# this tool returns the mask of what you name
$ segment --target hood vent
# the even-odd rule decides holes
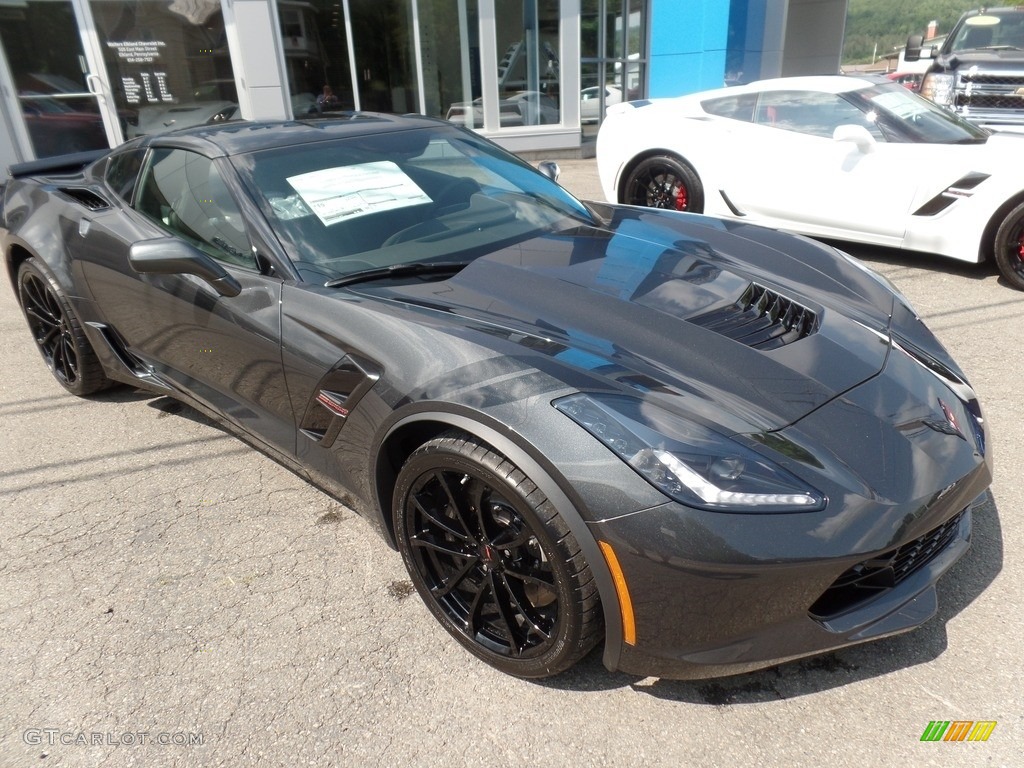
[[[738,300],[731,305],[691,318],[690,322],[757,349],[766,350],[777,348],[811,335],[817,330],[817,316],[815,312],[756,283],[751,283]]]
[[[102,210],[110,207],[108,202],[102,197],[88,189],[82,188],[67,187],[59,189],[63,193],[93,211]]]

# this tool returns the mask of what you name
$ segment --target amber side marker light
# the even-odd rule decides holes
[[[636,645],[636,629],[633,608],[626,580],[614,550],[608,542],[598,541],[599,546],[611,573],[620,605],[623,639],[625,643],[632,646]]]

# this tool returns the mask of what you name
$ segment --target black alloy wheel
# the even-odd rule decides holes
[[[1009,213],[997,231],[994,243],[994,253],[997,266],[1001,274],[1013,288],[1024,291],[1024,204],[1021,204]]]
[[[423,445],[410,456],[398,476],[393,513],[396,536],[405,565],[422,599],[450,634],[475,655],[504,672],[524,678],[542,678],[564,671],[587,653],[602,638],[603,620],[598,595],[588,566],[575,539],[558,512],[525,474],[482,442],[460,432],[450,432]]]
[[[704,208],[704,195],[702,185],[695,171],[687,164],[672,156],[662,155],[644,159],[630,172],[623,188],[622,202],[626,204],[697,213],[702,213]]]
[[[110,384],[70,304],[55,281],[38,267],[34,259],[28,259],[19,266],[17,282],[19,300],[38,348],[56,380],[68,391],[79,396],[91,394],[105,388]]]

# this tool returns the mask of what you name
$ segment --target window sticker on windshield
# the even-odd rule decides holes
[[[927,112],[927,108],[920,103],[920,99],[912,98],[902,90],[895,90],[879,94],[870,100],[873,104],[905,120]]]
[[[303,201],[326,226],[383,211],[431,203],[431,198],[391,160],[326,169],[290,177],[286,179]]]

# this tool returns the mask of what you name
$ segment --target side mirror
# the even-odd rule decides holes
[[[242,289],[240,283],[211,257],[187,243],[176,238],[161,238],[136,243],[131,246],[129,254],[129,263],[133,270],[142,274],[192,274],[206,281],[220,296],[231,297],[238,296]]]
[[[904,61],[909,62],[915,62],[924,59],[931,59],[936,58],[938,49],[935,45],[925,47],[922,35],[911,35],[908,39],[904,54]]]
[[[552,181],[557,182],[558,178],[560,175],[560,169],[556,161],[543,161],[538,164],[538,171]]]
[[[874,138],[866,128],[860,125],[847,124],[838,126],[833,133],[833,140],[839,142],[846,142],[855,144],[859,151],[866,154],[872,151],[876,142]]]
[[[904,54],[904,60],[908,62],[915,62],[921,59],[923,41],[923,35],[912,35],[908,37]]]

